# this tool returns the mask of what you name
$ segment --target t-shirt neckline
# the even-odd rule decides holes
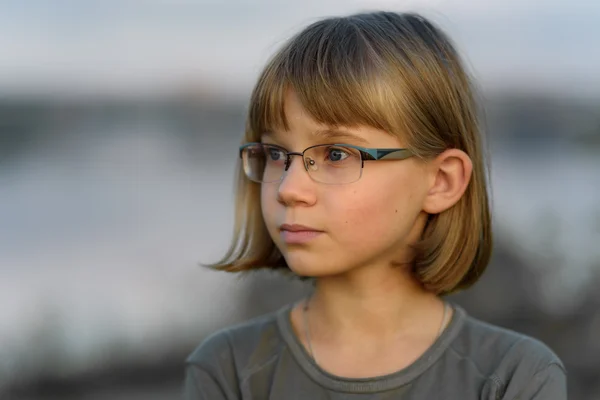
[[[331,374],[321,368],[310,356],[294,332],[291,321],[290,314],[295,302],[282,308],[277,314],[277,325],[294,358],[307,375],[323,387],[334,391],[354,393],[374,393],[394,389],[409,383],[424,372],[437,361],[455,338],[462,327],[466,318],[466,312],[459,305],[447,303],[453,308],[454,312],[450,321],[446,328],[433,344],[416,360],[410,365],[405,368],[390,374],[376,377],[364,378],[345,378]]]

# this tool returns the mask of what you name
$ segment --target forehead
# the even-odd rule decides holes
[[[361,134],[354,129],[340,128],[330,127],[332,128],[325,128],[295,133],[290,131],[284,132],[279,131],[263,133],[261,139],[292,141],[295,139],[305,139],[308,141],[332,143],[340,143],[359,144],[363,146],[369,146],[371,142],[368,138],[368,135]]]

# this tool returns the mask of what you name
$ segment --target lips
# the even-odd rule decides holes
[[[280,230],[282,231],[297,232],[321,232],[320,230],[307,226],[299,224],[284,224],[280,226]]]
[[[305,225],[295,224],[283,224],[280,228],[280,234],[283,241],[288,245],[292,245],[305,244],[311,241],[320,236],[324,232]]]

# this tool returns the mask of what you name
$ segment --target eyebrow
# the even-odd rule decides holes
[[[312,132],[312,136],[320,140],[326,140],[331,141],[337,143],[343,142],[343,140],[349,140],[360,143],[364,145],[368,145],[368,141],[360,136],[347,131],[330,128],[320,129]],[[269,137],[273,138],[278,136],[277,133],[268,131],[263,133],[263,136]]]
[[[313,132],[313,136],[318,137],[316,138],[331,140],[335,140],[339,142],[339,139],[349,139],[367,145],[369,141],[360,136],[347,131],[334,129],[324,129],[318,130]]]

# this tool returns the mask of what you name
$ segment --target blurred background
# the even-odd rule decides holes
[[[178,398],[183,376],[183,360],[207,335],[222,326],[273,310],[305,293],[301,284],[268,273],[238,276],[209,272],[197,263],[215,261],[227,247],[232,230],[233,176],[249,93],[262,65],[286,38],[320,17],[377,9],[420,11],[440,25],[457,43],[481,89],[490,151],[496,245],[493,261],[480,285],[453,298],[476,317],[535,336],[550,345],[564,361],[569,373],[570,399],[600,399],[600,186],[600,3],[583,0],[562,1],[476,0],[366,1],[331,0],[282,2],[270,1],[115,0],[81,1],[0,1],[0,398],[26,400],[57,399],[155,399]]]

